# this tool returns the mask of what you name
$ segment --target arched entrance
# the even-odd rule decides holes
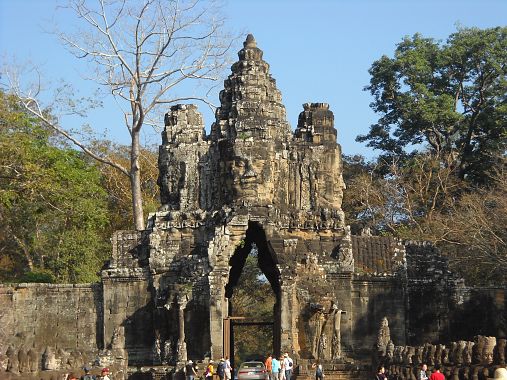
[[[229,304],[229,314],[224,320],[224,355],[228,356],[234,361],[235,336],[234,331],[239,328],[243,329],[248,328],[250,333],[254,334],[265,328],[271,329],[272,344],[267,350],[276,355],[280,355],[281,337],[281,298],[280,274],[276,257],[266,238],[266,234],[259,222],[250,221],[244,239],[236,249],[229,262],[230,267],[229,280],[225,288],[225,296]],[[261,318],[251,318],[256,313],[244,313],[246,316],[234,309],[234,292],[245,268],[249,268],[251,261],[247,263],[250,254],[256,259],[259,277],[257,278],[250,273],[246,281],[266,282],[264,288],[271,290],[274,300],[271,313]],[[251,295],[255,297],[255,288]],[[266,351],[260,354],[265,355]]]

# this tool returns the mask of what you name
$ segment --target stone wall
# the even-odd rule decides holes
[[[0,355],[8,352],[11,358],[1,363],[14,363],[18,357],[40,357],[45,352],[46,367],[65,368],[94,360],[100,363],[115,363],[135,365],[180,366],[188,359],[196,360],[219,359],[224,353],[224,320],[232,316],[229,304],[247,256],[255,243],[258,251],[259,266],[269,282],[276,299],[273,310],[273,353],[290,352],[296,360],[319,360],[333,365],[371,359],[371,353],[384,357],[395,341],[398,347],[456,339],[480,333],[505,337],[505,289],[471,289],[449,271],[447,261],[433,245],[370,235],[366,231],[360,236],[352,236],[341,208],[344,188],[341,153],[332,111],[327,103],[304,103],[294,134],[288,124],[280,92],[253,37],[249,34],[224,86],[210,135],[206,136],[201,116],[194,105],[174,105],[166,115],[159,156],[161,208],[149,216],[146,231],[119,231],[114,234],[111,259],[101,273],[101,283],[93,285],[29,285],[0,287]]]
[[[102,328],[102,284],[55,285],[51,284],[18,284],[16,285],[0,285],[0,354],[5,355],[9,349],[17,355],[24,358],[28,351],[32,350],[37,359],[36,368],[40,370],[44,352],[51,352],[55,354],[59,351],[63,351],[81,356],[83,362],[91,361],[102,346],[103,339]]]

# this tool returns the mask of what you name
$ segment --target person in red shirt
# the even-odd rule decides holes
[[[445,380],[445,376],[440,372],[440,364],[436,364],[434,367],[434,371],[431,375],[429,379],[430,380]]]

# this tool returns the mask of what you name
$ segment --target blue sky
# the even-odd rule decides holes
[[[366,133],[376,117],[369,107],[371,96],[362,89],[369,83],[368,67],[384,54],[391,55],[396,45],[405,36],[419,32],[428,37],[443,39],[455,31],[457,24],[482,28],[507,25],[507,0],[441,0],[437,1],[387,0],[305,0],[228,0],[225,8],[229,28],[237,32],[252,33],[261,49],[282,94],[289,121],[294,130],[304,102],[327,102],[334,113],[339,142],[345,154],[361,154],[371,157],[377,154],[355,140],[356,135]],[[73,83],[84,94],[89,93],[94,86],[81,78],[86,68],[66,51],[50,32],[54,21],[72,29],[71,19],[55,16],[56,1],[44,0],[0,0],[0,58],[9,64],[15,58],[17,64],[29,61],[39,67],[47,88],[55,87],[62,80]],[[111,129],[111,138],[127,144],[126,130],[115,128],[121,115],[113,102],[106,102],[106,108],[94,112],[84,121],[98,130]],[[209,130],[213,117],[212,113],[203,106],[199,106]],[[238,41],[233,50],[239,51],[242,41]],[[219,87],[212,98],[217,103]],[[74,120],[68,126],[77,127]]]

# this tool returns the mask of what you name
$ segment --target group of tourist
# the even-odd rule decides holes
[[[230,361],[228,357],[220,359],[216,366],[213,360],[210,360],[205,370],[204,375],[205,380],[212,380],[214,375],[217,374],[220,380],[232,380],[232,369]],[[198,368],[196,363],[189,359],[183,370],[186,380],[194,380],[198,378]]]
[[[287,352],[278,359],[270,354],[266,357],[265,364],[266,370],[269,375],[269,380],[291,380],[293,373],[293,360]],[[217,374],[221,380],[231,380],[232,374],[232,368],[228,358],[222,358],[215,369],[214,363],[211,359],[205,371],[205,380],[212,380],[214,374]],[[444,375],[441,371],[441,366],[438,364],[435,365],[432,372],[428,378],[428,368],[426,364],[422,364],[417,372],[417,380],[446,380]],[[184,369],[186,380],[195,380],[197,377],[197,367],[190,359]],[[315,380],[323,380],[325,376],[322,364],[317,361],[311,365],[315,372]],[[507,369],[503,368],[499,368],[495,370],[494,379],[507,380]],[[388,380],[384,366],[380,365],[375,376],[375,380]],[[102,378],[105,380],[109,380],[109,378]],[[67,380],[75,380],[70,378]]]
[[[268,372],[270,380],[291,380],[293,372],[293,360],[288,353],[283,354],[278,359],[269,354],[265,361],[266,372]]]

